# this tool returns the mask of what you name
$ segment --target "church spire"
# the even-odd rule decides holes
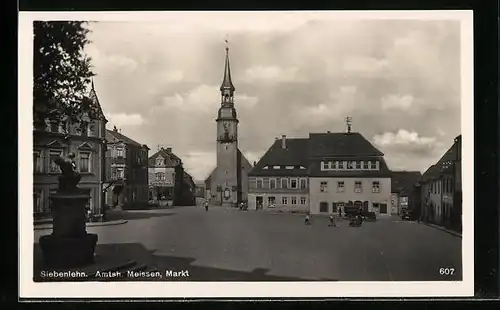
[[[226,45],[226,49],[225,47],[226,52],[225,65],[224,76],[222,84],[220,88],[221,94],[222,92],[223,101],[227,100],[231,100],[232,102],[232,99],[235,89],[231,79],[231,75],[229,59],[229,47]],[[227,39],[225,41],[227,45],[228,43]]]

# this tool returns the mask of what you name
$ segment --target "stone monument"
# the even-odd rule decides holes
[[[76,171],[74,161],[74,154],[70,153],[67,159],[61,158],[56,159],[55,163],[60,167],[62,174],[59,178],[59,187],[56,193],[49,197],[52,203],[53,225],[53,231],[51,235],[47,235],[40,237],[39,244],[42,250],[43,258],[45,267],[58,268],[74,268],[94,263],[94,256],[95,248],[98,238],[97,234],[88,234],[86,230],[86,212],[85,207],[89,201],[90,196],[77,187],[82,176]]]

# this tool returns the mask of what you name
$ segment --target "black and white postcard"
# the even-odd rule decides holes
[[[211,11],[169,12],[21,12],[19,20],[19,160],[21,193],[19,209],[20,297],[96,298],[317,297],[399,297],[472,296],[474,287],[473,216],[474,191],[472,11]]]

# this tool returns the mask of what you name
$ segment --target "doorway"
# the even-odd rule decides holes
[[[258,210],[263,209],[263,197],[261,196],[257,196],[256,199],[256,209]]]

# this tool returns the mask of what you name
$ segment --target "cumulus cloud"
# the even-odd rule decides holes
[[[460,26],[458,22],[444,20],[357,20],[335,19],[319,12],[259,12],[249,14],[209,12],[186,13],[172,12],[168,18],[129,22],[102,22],[91,24],[90,44],[86,47],[97,75],[94,82],[102,106],[110,122],[127,127],[122,132],[147,145],[171,145],[186,162],[195,179],[203,179],[215,165],[216,119],[220,101],[220,85],[223,75],[225,51],[224,39],[229,32],[232,79],[236,88],[235,105],[239,119],[239,145],[250,161],[260,157],[273,142],[273,137],[285,133],[291,137],[307,137],[308,132],[345,131],[345,116],[353,116],[353,129],[372,139],[392,165],[408,169],[424,170],[439,158],[460,131]]]
[[[392,109],[396,109],[407,110],[413,107],[414,100],[413,96],[409,95],[395,95],[391,94],[391,95],[384,96],[381,100],[381,105],[383,110]]]
[[[432,144],[436,142],[436,137],[420,137],[418,133],[413,131],[408,131],[404,129],[401,129],[396,132],[398,133],[387,132],[380,135],[374,135],[374,142],[378,145],[382,146],[395,145],[408,145],[412,144],[423,145],[428,145]]]
[[[268,66],[256,65],[258,66],[251,67],[246,70],[243,79],[245,82],[252,83],[256,83],[263,82],[267,83],[272,82],[278,83],[283,82],[290,82],[303,81],[304,77],[299,76],[297,67],[282,68],[276,65]]]
[[[109,122],[108,124],[112,126],[123,127],[137,126],[141,125],[145,122],[144,121],[143,117],[139,114],[133,114],[121,113],[113,114],[109,113],[111,114],[107,114],[107,117]]]

